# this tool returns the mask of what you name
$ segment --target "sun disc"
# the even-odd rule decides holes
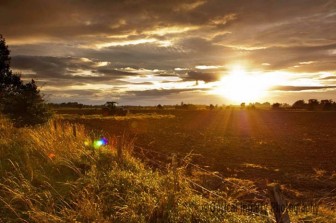
[[[270,86],[270,83],[265,75],[247,73],[244,69],[240,68],[233,69],[229,74],[230,75],[225,76],[221,79],[220,84],[217,90],[217,93],[225,97],[231,101],[236,103],[247,102],[252,102],[260,100],[265,96],[267,90]]]

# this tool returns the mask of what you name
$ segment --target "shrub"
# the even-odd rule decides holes
[[[23,83],[20,76],[12,73],[10,66],[10,52],[4,38],[0,34],[0,111],[6,115],[14,122],[15,126],[21,126],[41,124],[46,122],[50,118],[51,114],[48,109],[42,97],[34,80],[26,84]]]

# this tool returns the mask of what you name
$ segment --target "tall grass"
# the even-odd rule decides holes
[[[233,198],[217,198],[205,197],[195,191],[189,182],[180,178],[177,190],[175,184],[176,177],[173,168],[168,168],[168,173],[164,174],[148,168],[131,154],[132,148],[132,142],[128,140],[121,141],[115,138],[108,138],[109,144],[96,149],[91,146],[93,137],[85,131],[84,126],[77,126],[75,138],[72,126],[68,125],[56,126],[52,123],[38,127],[17,129],[13,127],[11,123],[0,117],[0,222],[116,222],[268,222],[269,218],[256,215],[240,213],[228,213],[216,211],[212,211],[207,208],[213,202],[225,202]]]

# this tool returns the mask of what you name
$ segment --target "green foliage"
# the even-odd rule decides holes
[[[35,125],[44,123],[50,118],[51,114],[48,110],[34,80],[24,85],[19,75],[13,74],[10,68],[10,52],[4,38],[0,34],[0,111],[9,116],[14,122],[15,126]]]

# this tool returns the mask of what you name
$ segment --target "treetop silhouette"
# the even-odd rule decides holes
[[[47,108],[35,82],[33,79],[28,83],[24,84],[19,75],[13,73],[10,67],[11,58],[10,57],[10,51],[3,36],[0,33],[0,112],[6,115],[13,121],[15,125],[20,127],[23,126],[41,124],[47,121],[51,115]]]

